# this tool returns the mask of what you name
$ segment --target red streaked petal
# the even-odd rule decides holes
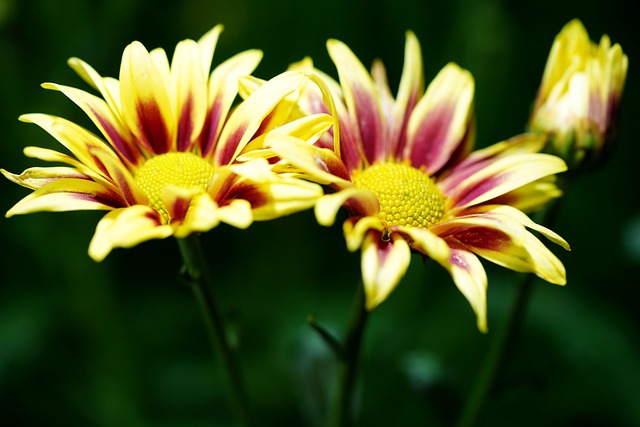
[[[199,138],[200,149],[203,156],[207,157],[211,155],[219,137],[232,105],[237,95],[238,89],[238,77],[249,74],[255,69],[262,58],[262,52],[258,50],[248,50],[232,57],[215,68],[211,75],[208,85],[208,110],[206,119],[202,134]]]
[[[25,170],[19,175],[14,174],[3,169],[0,169],[0,173],[13,182],[24,187],[31,189],[36,189],[42,187],[52,181],[60,179],[85,179],[90,180],[90,177],[78,171],[77,169],[68,167],[33,167]]]
[[[36,124],[45,130],[71,151],[80,162],[82,167],[70,162],[73,166],[77,166],[79,171],[91,176],[95,180],[119,193],[132,205],[138,200],[144,200],[144,197],[135,184],[131,172],[104,142],[80,126],[61,118],[40,114],[32,114],[21,116],[21,120]]]
[[[126,206],[126,203],[119,194],[112,192],[103,185],[84,179],[69,178],[54,180],[37,189],[14,205],[6,214],[7,218],[14,215],[45,211],[56,212],[82,210],[103,210]]]
[[[168,225],[162,225],[158,213],[149,206],[141,205],[136,205],[111,211],[101,219],[97,226],[96,230],[89,247],[89,254],[95,261],[100,262],[116,247],[129,248],[148,240],[165,238],[173,235],[173,228]]]
[[[199,136],[204,124],[207,107],[207,75],[203,71],[201,61],[199,45],[194,40],[184,40],[177,45],[171,64],[172,98],[174,109],[173,113],[177,120],[176,146],[178,151],[187,151],[191,146],[194,140]]]
[[[445,172],[440,179],[439,185],[443,192],[447,192],[456,187],[465,179],[471,175],[486,167],[500,158],[514,155],[534,153],[538,152],[543,149],[546,142],[546,137],[537,134],[529,133],[525,133],[513,137],[485,148],[477,150],[471,153],[462,161]]]
[[[530,154],[514,155],[498,159],[465,179],[447,193],[451,206],[456,208],[470,206],[491,200],[525,185],[547,176],[566,171],[567,167],[563,160],[558,157],[546,154],[534,153]]]
[[[389,123],[393,126],[391,141],[395,144],[391,148],[391,152],[396,158],[401,158],[406,144],[406,134],[409,119],[418,101],[424,90],[424,81],[421,48],[418,40],[413,32],[407,31],[406,37],[404,64],[392,118]]]
[[[332,39],[327,42],[327,48],[332,59],[337,68],[343,92],[345,102],[353,122],[357,124],[362,145],[362,150],[369,164],[382,160],[390,153],[385,152],[385,143],[386,125],[383,119],[383,113],[375,84],[370,75],[356,56],[344,43]]]
[[[548,282],[556,284],[566,284],[566,274],[563,264],[536,237],[527,230],[523,224],[532,225],[531,221],[526,220],[509,209],[503,210],[496,206],[495,211],[472,213],[434,226],[430,229],[445,239],[453,238],[468,249],[494,263],[513,270],[523,272],[532,272]],[[532,228],[536,229],[544,234],[553,241],[563,246],[568,247],[562,238],[546,228],[533,224]]]
[[[288,95],[297,90],[306,78],[302,73],[288,72],[277,76],[260,87],[236,108],[225,125],[215,150],[214,161],[215,165],[226,165],[232,163],[258,131],[265,120]]]
[[[276,154],[286,162],[290,163],[296,168],[302,171],[304,176],[315,182],[322,184],[338,183],[342,186],[346,186],[350,185],[348,176],[345,166],[335,153],[329,149],[317,147],[297,138],[273,132],[267,136],[265,144],[269,147],[273,149]]]
[[[263,157],[261,153],[265,147],[269,148],[272,141],[279,139],[308,144],[314,144],[333,124],[333,118],[325,114],[315,114],[296,119],[254,139],[247,145],[240,156],[237,157],[238,161],[243,161],[251,158],[255,156]],[[276,153],[274,151],[271,157],[275,157]]]
[[[487,323],[486,290],[488,282],[486,272],[478,258],[453,239],[447,239],[450,248],[451,254],[447,262],[441,263],[450,273],[457,287],[465,297],[470,304],[476,315],[478,329],[482,332],[488,332]]]
[[[445,66],[431,83],[422,99],[418,103],[409,118],[407,132],[407,144],[404,151],[404,158],[410,159],[413,166],[417,168],[423,167],[432,174],[436,173],[448,162],[459,147],[467,143],[466,138],[469,134],[473,119],[473,104],[474,80],[470,73],[454,64],[450,63]]]
[[[139,164],[142,159],[141,154],[127,128],[121,123],[119,118],[104,100],[78,89],[66,86],[48,83],[43,85],[43,88],[57,90],[61,92],[70,99],[83,110],[122,158],[133,164]]]
[[[362,275],[365,292],[365,305],[368,310],[372,310],[385,300],[396,287],[404,275],[410,263],[410,249],[408,243],[398,235],[391,235],[391,240],[387,241],[382,240],[382,233],[378,230],[370,230],[365,237],[362,248],[361,263]]]
[[[129,128],[143,146],[150,152],[156,154],[162,154],[168,152],[174,145],[175,121],[172,113],[166,80],[149,53],[140,42],[134,42],[125,49],[122,60],[120,72],[121,98],[123,117]]]

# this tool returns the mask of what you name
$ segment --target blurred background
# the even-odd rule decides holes
[[[268,79],[309,54],[319,68],[336,75],[325,49],[326,38],[339,38],[350,46],[366,66],[377,56],[385,62],[393,92],[402,69],[405,30],[412,29],[421,41],[427,82],[450,60],[470,70],[476,78],[477,146],[485,146],[522,132],[555,34],[572,18],[580,18],[595,41],[605,32],[627,52],[630,65],[621,107],[619,145],[605,168],[576,181],[563,200],[554,229],[571,243],[572,252],[556,251],[568,270],[568,286],[558,287],[538,281],[508,363],[501,365],[499,380],[479,418],[478,426],[640,426],[640,279],[640,147],[634,127],[640,95],[636,69],[639,34],[637,20],[626,0],[452,1],[375,0],[304,2],[288,0],[181,1],[121,0],[0,0],[0,167],[16,172],[39,163],[22,156],[27,144],[58,149],[57,143],[38,127],[17,122],[20,113],[48,112],[93,128],[81,111],[61,94],[39,88],[42,82],[51,81],[91,90],[66,64],[67,57],[80,56],[103,75],[117,77],[122,51],[133,39],[171,52],[179,40],[199,37],[217,23],[226,25],[214,57],[214,65],[243,50],[259,47],[266,55],[254,75]],[[198,307],[190,290],[177,279],[181,262],[174,239],[148,242],[128,250],[116,250],[101,264],[88,258],[87,247],[102,212],[38,213],[0,220],[0,416],[5,426],[122,426],[185,427],[234,425],[217,360],[212,357]],[[223,225],[202,237],[214,273],[220,304],[239,349],[257,415],[264,426],[321,426],[326,411],[324,398],[334,367],[330,353],[305,321],[310,313],[337,336],[343,333],[359,277],[359,255],[347,252],[340,227],[320,228],[309,211],[239,231]],[[357,402],[360,426],[452,426],[489,344],[506,317],[521,277],[488,264],[489,335],[478,333],[471,308],[440,266],[425,266],[416,255],[409,272],[393,295],[372,314],[366,334]],[[5,212],[29,191],[0,179],[0,211]]]

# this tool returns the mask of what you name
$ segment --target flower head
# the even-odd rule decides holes
[[[455,283],[474,309],[479,329],[486,330],[486,273],[477,256],[516,271],[531,272],[552,283],[565,284],[564,265],[528,230],[534,230],[566,248],[566,242],[555,233],[533,222],[520,210],[538,207],[559,194],[551,176],[567,169],[559,157],[537,153],[544,145],[544,139],[534,135],[522,135],[471,153],[474,135],[473,102],[474,82],[470,73],[453,64],[446,65],[424,92],[420,47],[415,36],[408,32],[404,68],[396,99],[391,94],[382,62],[375,62],[370,74],[347,46],[336,40],[328,41],[328,51],[338,70],[340,83],[321,73],[333,95],[339,123],[339,132],[329,133],[314,145],[292,138],[266,141],[288,164],[281,167],[329,187],[333,191],[318,200],[315,209],[317,220],[324,225],[332,225],[340,208],[345,207],[349,215],[343,225],[347,246],[350,251],[361,249],[361,267],[368,309],[373,309],[387,298],[407,271],[412,250],[434,260],[449,271]],[[304,105],[309,112],[329,111],[321,102],[318,87],[308,89]],[[307,59],[293,67],[308,69],[312,63]]]
[[[607,157],[615,137],[618,109],[628,67],[628,61],[619,44],[611,45],[608,35],[603,35],[599,44],[591,42],[585,28],[579,20],[575,19],[566,24],[556,37],[551,49],[529,123],[531,130],[549,135],[549,151],[564,158],[572,169],[592,167]]]
[[[48,83],[44,87],[62,92],[86,113],[102,134],[102,138],[76,124],[62,118],[43,114],[25,114],[20,120],[38,125],[59,141],[71,154],[35,147],[25,147],[25,155],[46,161],[60,163],[65,166],[29,168],[19,175],[2,170],[7,179],[34,190],[9,210],[7,216],[42,211],[109,210],[99,223],[89,249],[90,256],[100,262],[114,247],[130,247],[147,240],[173,236],[181,238],[195,232],[204,232],[223,222],[242,228],[249,226],[253,220],[269,219],[309,207],[323,193],[318,185],[275,174],[265,158],[242,159],[252,148],[259,147],[269,129],[285,124],[291,134],[306,139],[310,137],[307,122],[291,122],[292,97],[307,78],[301,73],[285,73],[271,80],[232,110],[238,90],[238,78],[253,71],[262,57],[261,51],[248,50],[229,59],[210,71],[214,50],[222,28],[219,24],[197,41],[185,40],[177,44],[171,64],[162,48],[148,52],[140,42],[134,42],[125,48],[118,79],[102,77],[86,63],[76,58],[69,59],[69,64],[79,75],[99,92],[100,97],[72,87]],[[315,116],[316,122],[332,125],[329,115]]]

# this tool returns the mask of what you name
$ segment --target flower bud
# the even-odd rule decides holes
[[[602,163],[608,156],[615,138],[618,109],[628,67],[628,59],[619,44],[612,46],[608,35],[603,35],[598,45],[590,41],[587,31],[579,20],[575,19],[566,24],[556,37],[551,49],[531,115],[529,125],[530,130],[548,135],[547,150],[562,157],[573,171],[587,169]]]

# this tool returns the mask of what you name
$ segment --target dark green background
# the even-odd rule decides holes
[[[197,38],[217,23],[226,24],[214,58],[214,65],[244,49],[261,48],[266,56],[254,74],[268,79],[308,54],[319,68],[336,75],[324,47],[327,37],[342,39],[368,65],[375,56],[384,59],[395,92],[402,64],[405,30],[413,29],[421,41],[428,81],[449,61],[455,61],[475,74],[479,147],[510,137],[523,129],[554,36],[569,19],[581,17],[593,40],[605,32],[629,54],[629,73],[621,110],[619,146],[605,169],[577,180],[564,199],[554,228],[572,244],[572,252],[556,251],[568,269],[568,285],[563,288],[537,282],[523,329],[513,347],[511,363],[502,366],[499,384],[481,417],[481,426],[640,426],[639,296],[640,226],[637,59],[639,34],[637,20],[626,1],[490,1],[332,0],[313,2],[241,0],[160,2],[151,0],[61,1],[0,0],[0,166],[16,173],[38,163],[21,155],[27,144],[55,148],[57,143],[39,128],[16,121],[21,113],[45,111],[92,127],[76,106],[62,95],[38,87],[47,80],[90,90],[66,65],[67,57],[79,56],[106,76],[117,76],[122,50],[132,40],[141,40],[149,49],[160,46],[171,53],[179,39]],[[0,420],[6,426],[233,426],[218,365],[212,358],[200,315],[190,290],[178,282],[179,256],[174,239],[148,242],[128,250],[117,250],[99,265],[86,256],[88,245],[101,212],[43,213],[0,220]],[[202,237],[216,277],[217,294],[238,343],[256,409],[264,426],[322,425],[324,388],[333,370],[331,356],[304,321],[312,311],[329,330],[341,335],[359,276],[359,256],[346,251],[340,227],[318,227],[310,211],[239,231],[223,225]],[[441,267],[424,268],[417,255],[398,289],[372,315],[366,337],[359,394],[360,426],[451,426],[487,348],[512,302],[519,277],[488,264],[489,335],[479,334],[470,307]],[[1,179],[0,211],[5,212],[28,191]]]

